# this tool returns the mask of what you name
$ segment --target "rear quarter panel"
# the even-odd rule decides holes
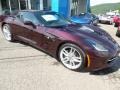
[[[1,22],[7,17],[5,15],[0,15],[0,22]]]
[[[7,15],[1,15],[0,18],[0,28],[2,28],[2,25],[5,23],[9,24],[12,28],[13,18],[13,16]]]
[[[5,18],[7,18],[7,16],[5,15],[0,15],[0,28],[1,28],[3,23],[4,23]]]

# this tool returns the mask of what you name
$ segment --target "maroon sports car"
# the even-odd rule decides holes
[[[118,57],[120,50],[119,46],[116,42],[109,34],[97,27],[90,25],[82,25],[73,23],[66,19],[62,16],[55,12],[45,11],[34,11],[30,10],[32,11],[20,11],[11,15],[6,16],[2,16],[0,17],[4,18],[1,23],[1,26],[3,34],[6,40],[7,40],[11,42],[15,40],[19,40],[23,41],[40,49],[51,55],[57,59],[59,61],[67,68],[71,70],[78,71],[85,70],[89,71],[93,71],[105,68],[111,65],[114,60]]]

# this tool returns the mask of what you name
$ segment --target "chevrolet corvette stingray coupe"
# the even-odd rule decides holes
[[[74,71],[94,71],[102,69],[111,66],[112,62],[115,61],[118,56],[120,51],[120,47],[119,46],[116,42],[109,34],[97,27],[90,25],[82,25],[73,23],[69,20],[67,19],[55,12],[49,11],[38,11],[30,10],[26,11],[19,11],[13,14],[0,17],[5,19],[1,22],[1,29],[4,36],[6,40],[11,42],[15,40],[17,40],[22,41],[31,45],[47,53],[55,58],[59,61],[67,68]]]

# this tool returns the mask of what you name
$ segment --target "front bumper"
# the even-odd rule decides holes
[[[113,58],[108,60],[108,62],[107,62],[109,67],[113,66],[115,61],[120,60],[120,55],[117,56]]]
[[[86,71],[97,71],[105,68],[112,67],[114,63],[116,60],[120,60],[120,49],[119,46],[116,52],[116,53],[113,54],[113,53],[109,56],[102,56],[104,57],[100,56],[95,56],[94,53],[88,53],[90,59],[90,63],[89,67],[87,66],[85,70]]]
[[[111,67],[114,65],[117,60],[120,60],[120,56],[116,56],[116,57],[110,59],[102,60],[103,59],[95,60],[91,61],[91,63],[90,67],[86,68],[85,71],[96,71],[100,70]]]

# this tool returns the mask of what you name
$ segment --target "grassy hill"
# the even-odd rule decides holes
[[[105,4],[102,4],[94,6],[91,7],[91,9],[92,13],[97,14],[103,14],[110,11],[111,10],[120,10],[120,3],[109,3]]]

